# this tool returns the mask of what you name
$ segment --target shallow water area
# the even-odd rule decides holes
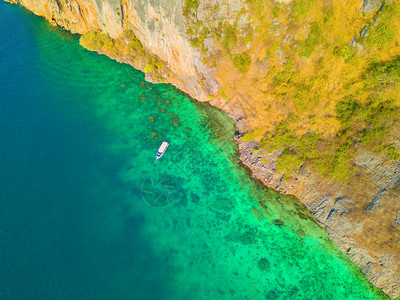
[[[237,163],[237,148],[233,141],[234,123],[222,112],[206,104],[198,103],[170,85],[154,85],[146,82],[141,72],[84,49],[79,45],[78,37],[53,27],[19,7],[0,2],[0,92],[0,162],[0,193],[1,197],[0,224],[1,245],[0,299],[328,299],[379,299],[385,297],[369,284],[357,268],[329,241],[324,233],[308,216],[307,211],[293,199],[267,190],[249,177],[248,172]],[[171,143],[163,157],[155,164],[156,151],[164,139]]]

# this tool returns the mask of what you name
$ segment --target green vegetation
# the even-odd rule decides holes
[[[279,73],[275,76],[273,78],[273,86],[277,87],[288,84],[298,73],[294,68],[293,64],[293,60],[288,59],[285,64],[284,67],[284,71],[283,71]]]
[[[235,67],[242,73],[247,73],[249,67],[251,63],[251,59],[249,55],[245,52],[241,54],[233,54],[231,57],[231,59]]]
[[[195,38],[191,40],[190,43],[193,47],[200,48],[202,47],[204,41],[199,39],[200,38]]]
[[[372,31],[371,29],[370,35],[368,39],[369,43],[376,44],[380,45],[385,44],[393,40],[393,38],[395,34],[391,29],[391,28],[388,24],[382,23],[376,26]]]
[[[203,21],[199,20],[194,16],[190,16],[184,8],[184,15],[187,21],[186,28],[186,32],[190,37],[190,42],[193,47],[200,49],[202,53],[207,53],[208,49],[205,46],[205,39],[210,35],[211,31],[207,26],[203,26]],[[185,6],[193,8],[197,8],[199,4],[195,1],[186,1]]]
[[[385,4],[382,10],[379,15],[379,19],[377,21],[377,25],[372,27],[369,31],[369,35],[366,40],[368,44],[373,45],[383,45],[388,43],[392,41],[396,33],[392,30],[393,26],[394,18],[396,18],[396,6],[392,5]]]
[[[345,99],[339,102],[338,103],[335,108],[336,116],[339,120],[343,121],[348,121],[350,117],[351,117],[358,106],[358,105],[355,101],[350,98],[345,98]]]
[[[199,6],[199,1],[197,0],[186,0],[184,4],[183,13],[184,16],[187,17],[189,16],[189,14],[192,10],[196,10]]]
[[[117,39],[113,39],[106,34],[98,32],[88,32],[81,36],[80,42],[83,46],[92,51],[97,51],[108,55],[114,58],[119,57],[125,57],[135,61],[146,62],[143,72],[148,73],[152,73],[153,79],[163,83],[165,74],[168,74],[167,64],[160,60],[154,55],[147,53],[141,42],[131,30],[126,30],[121,38]]]
[[[400,48],[380,58],[383,52],[378,49],[384,45],[398,46],[400,39],[396,37],[396,28],[400,28],[400,5],[385,5],[375,20],[372,15],[359,15],[359,0],[349,0],[347,16],[335,4],[317,0],[296,0],[287,5],[274,2],[249,1],[250,11],[243,10],[236,14],[233,24],[221,19],[217,24],[200,20],[192,13],[200,6],[197,0],[187,0],[184,5],[184,15],[186,19],[186,32],[191,38],[191,45],[202,51],[202,61],[219,71],[224,65],[216,62],[216,57],[209,53],[204,41],[211,36],[238,72],[234,73],[229,71],[221,72],[220,80],[222,87],[218,95],[227,100],[233,89],[244,89],[250,93],[254,90],[253,96],[257,120],[252,120],[253,131],[242,137],[247,140],[261,139],[261,146],[268,150],[281,149],[282,153],[278,161],[278,169],[288,175],[302,166],[312,168],[322,176],[333,178],[347,184],[356,170],[354,159],[361,148],[395,159],[399,157],[397,146],[391,142],[393,133],[390,127],[397,122],[398,107],[400,103],[399,61],[395,60],[395,53],[400,57]],[[253,17],[252,29],[238,28],[239,18],[248,11]],[[368,44],[371,49],[364,53],[368,58],[362,56],[357,48],[349,45],[353,37],[357,38],[357,43]],[[359,32],[369,24],[368,37],[360,39]],[[250,91],[248,87],[253,86],[254,82],[261,83],[263,92],[259,92],[258,87]],[[220,8],[215,6],[209,8],[211,14]],[[289,41],[285,36],[294,36],[296,40]],[[251,69],[253,57],[258,60]],[[229,81],[230,87],[224,84]]]
[[[145,73],[151,73],[156,71],[160,71],[165,69],[165,64],[163,61],[159,60],[155,57],[152,57],[147,60],[144,70]]]
[[[236,26],[232,26],[228,24],[229,25],[226,25],[224,32],[224,38],[222,42],[223,47],[224,47],[228,54],[230,54],[230,49],[233,49],[235,46],[237,42],[237,31]]]
[[[310,57],[316,46],[322,43],[323,39],[322,38],[322,33],[320,28],[318,25],[314,24],[311,28],[308,38],[302,43],[301,44],[301,51],[300,56]]]
[[[253,35],[249,34],[247,35],[246,35],[244,39],[244,43],[247,44],[251,42],[252,42],[252,36]]]
[[[115,41],[106,34],[101,33],[97,32],[88,32],[81,37],[81,43],[88,49],[92,51],[97,50],[104,52],[108,54],[113,57],[116,57],[118,54],[118,49],[120,45],[120,43],[116,41]]]
[[[129,52],[131,56],[146,56],[145,50],[143,46],[132,31],[126,30],[123,38],[115,40],[110,37],[106,34],[98,32],[93,31],[85,33],[81,38],[80,41],[83,46],[92,51],[96,50],[97,51],[103,52],[110,56],[115,57],[119,54],[125,54]],[[127,46],[126,44],[125,37],[127,41]]]
[[[274,16],[277,17],[280,10],[280,9],[279,5],[276,5],[273,10],[274,11],[272,11]]]
[[[334,55],[344,57],[344,58],[346,61],[348,60],[356,54],[356,49],[353,47],[351,47],[347,45],[341,48],[337,47],[334,51]]]
[[[219,92],[219,93],[223,99],[227,100],[228,102],[229,100],[229,99],[226,94],[224,88],[221,88]]]
[[[296,0],[295,4],[294,4],[292,12],[294,16],[297,20],[302,16],[306,14],[306,13],[315,2],[315,0]]]
[[[228,55],[231,61],[240,73],[246,73],[248,70],[251,63],[251,57],[247,52],[243,51],[239,54],[233,54],[230,52],[237,49],[237,44],[239,40],[236,22],[232,25],[227,22],[218,21],[218,25],[206,22],[206,23],[198,19],[196,14],[191,14],[192,11],[198,8],[199,4],[197,0],[187,0],[184,5],[183,14],[186,19],[186,32],[190,37],[190,44],[194,47],[200,49],[202,54],[202,61],[207,63],[212,67],[216,67],[217,65],[214,57],[208,56],[207,58],[208,49],[205,44],[205,40],[210,37],[214,37],[216,41],[220,41],[223,37],[221,44]],[[247,33],[240,37],[240,41],[246,44],[251,43],[253,39],[252,34]],[[215,14],[219,9],[219,5],[214,5],[209,12],[211,14]],[[243,8],[237,17],[246,12]]]
[[[287,121],[277,127],[275,134],[267,136],[261,143],[261,147],[266,148],[270,151],[280,149],[282,149],[282,153],[277,163],[278,171],[290,175],[294,171],[298,171],[303,164],[307,164],[324,177],[332,177],[346,184],[354,171],[355,167],[352,163],[352,156],[349,151],[350,143],[345,143],[339,146],[330,144],[329,141],[324,140],[320,134],[310,133],[300,137],[296,137],[293,132],[289,129]]]
[[[125,35],[128,39],[128,43],[129,49],[131,52],[137,53],[143,56],[145,56],[145,50],[141,42],[140,41],[132,31],[128,30],[125,31]]]
[[[280,172],[287,173],[298,170],[301,165],[306,164],[325,177],[334,178],[346,184],[357,169],[354,163],[356,148],[359,144],[378,154],[382,153],[391,159],[400,159],[400,152],[393,144],[390,134],[390,127],[400,121],[400,108],[395,103],[391,93],[387,97],[388,89],[394,89],[400,85],[400,57],[387,63],[372,64],[363,80],[368,92],[368,102],[361,104],[356,101],[357,91],[353,97],[348,96],[338,102],[335,108],[336,117],[341,125],[335,139],[326,139],[321,135],[310,132],[302,136],[297,136],[290,128],[290,118],[276,127],[275,133],[267,135],[261,142],[261,146],[271,151],[282,148],[282,153],[278,162],[278,168]],[[279,77],[275,81],[281,84],[287,80],[291,67],[289,66],[286,71],[278,74],[285,74],[285,81]],[[314,116],[310,118],[310,123],[316,123]]]

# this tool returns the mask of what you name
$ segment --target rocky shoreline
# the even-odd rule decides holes
[[[311,211],[317,223],[325,229],[329,237],[355,264],[359,266],[370,282],[379,287],[392,298],[399,297],[400,275],[396,272],[398,265],[392,253],[381,253],[371,256],[367,250],[359,246],[352,236],[359,234],[362,224],[353,225],[349,220],[351,214],[352,200],[347,195],[346,188],[336,183],[319,180],[310,172],[304,169],[291,180],[286,181],[283,174],[276,173],[276,163],[279,156],[279,150],[268,154],[264,150],[258,151],[258,142],[242,141],[239,134],[236,138],[239,149],[241,163],[247,167],[255,178],[259,180],[267,187],[284,194],[294,195]],[[365,162],[364,167],[371,170],[374,166],[374,162],[381,160],[373,155],[366,155],[359,159]],[[396,181],[400,180],[400,163],[388,174]],[[263,164],[262,159],[269,162]]]

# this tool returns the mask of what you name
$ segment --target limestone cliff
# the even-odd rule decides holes
[[[400,165],[396,150],[400,144],[396,117],[391,116],[391,123],[371,123],[376,110],[396,112],[399,105],[395,97],[397,77],[386,78],[380,70],[392,70],[394,65],[373,67],[369,61],[389,62],[400,56],[399,38],[397,34],[399,10],[391,1],[369,0],[329,1],[279,0],[269,2],[244,0],[173,0],[8,0],[18,3],[55,24],[74,33],[84,34],[80,41],[84,46],[145,71],[148,81],[172,83],[199,101],[207,101],[227,112],[237,123],[237,140],[242,161],[265,185],[281,192],[297,196],[312,212],[319,224],[325,227],[329,236],[348,257],[359,266],[370,281],[392,297],[400,297],[400,253],[399,232],[400,222],[399,197]],[[377,95],[382,98],[389,97],[394,106],[385,110],[371,99]],[[372,73],[384,83],[385,89],[378,88],[367,74]],[[375,143],[382,132],[390,138]],[[332,157],[332,171],[328,170],[328,157]],[[310,151],[304,150],[303,140]],[[394,129],[384,131],[389,125]]]
[[[74,33],[85,33],[91,31],[102,32],[114,39],[124,37],[124,32],[128,29],[132,30],[143,45],[151,54],[168,63],[168,67],[174,76],[174,84],[183,89],[199,100],[208,101],[207,96],[200,84],[200,79],[207,83],[207,88],[212,94],[217,92],[218,86],[213,78],[212,73],[201,61],[200,52],[192,47],[186,33],[184,16],[182,15],[183,1],[142,1],[138,0],[130,1],[110,0],[104,1],[100,0],[92,1],[51,0],[47,1],[37,0],[14,1],[9,2],[18,3],[55,24]],[[144,65],[134,65],[143,71]],[[113,58],[125,59],[121,55]]]

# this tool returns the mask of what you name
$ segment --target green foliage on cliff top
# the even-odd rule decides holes
[[[83,46],[92,51],[96,50],[97,51],[103,52],[113,57],[120,56],[128,53],[132,56],[146,57],[146,52],[143,46],[139,40],[131,30],[127,30],[124,32],[124,36],[119,39],[113,39],[106,34],[94,31],[88,32],[82,35],[80,41]]]
[[[396,16],[398,13],[399,8],[397,6],[393,5],[384,4],[382,11],[378,14],[379,16],[377,20],[377,24],[372,26],[369,30],[368,36],[366,39],[367,43],[373,45],[383,45],[392,41],[395,36],[395,33],[393,29],[393,24],[396,20]]]
[[[303,42],[301,44],[301,51],[300,56],[310,57],[316,46],[322,43],[323,39],[322,34],[320,27],[316,24],[314,24],[311,28],[308,38]]]
[[[197,0],[186,0],[184,4],[183,11],[183,15],[186,17],[188,17],[190,11],[192,10],[196,10],[199,6],[199,1]]]
[[[224,38],[222,42],[222,44],[228,53],[230,54],[230,49],[233,49],[235,46],[237,42],[237,30],[236,26],[234,26],[227,24],[224,31]]]
[[[165,69],[166,67],[165,63],[162,61],[153,56],[153,57],[147,59],[145,69],[144,67],[144,72],[147,73],[151,73],[157,71],[161,71]]]
[[[145,54],[145,50],[141,42],[140,41],[133,32],[134,31],[128,30],[127,30],[123,33],[125,33],[125,37],[127,38],[129,47],[129,50],[134,53],[136,52],[137,53],[144,56]]]
[[[302,16],[306,14],[306,13],[311,7],[315,2],[315,0],[296,0],[294,4],[293,9],[292,11],[295,18],[298,19]]]
[[[345,98],[336,105],[335,109],[336,115],[338,119],[343,121],[344,122],[348,121],[350,117],[351,117],[358,106],[358,105],[355,101],[350,98]]]
[[[334,54],[334,55],[343,57],[346,61],[348,60],[356,54],[356,50],[355,48],[348,45],[343,46],[345,47],[336,47],[333,52]]]
[[[365,150],[399,160],[400,130],[396,130],[400,114],[400,62],[396,59],[400,54],[400,3],[385,4],[381,11],[368,14],[361,14],[359,0],[351,0],[347,2],[348,9],[345,14],[336,2],[298,0],[290,3],[277,5],[273,2],[250,1],[253,31],[246,32],[244,27],[223,22],[221,47],[239,72],[247,76],[235,75],[227,70],[221,71],[218,79],[225,90],[226,95],[232,95],[237,91],[251,94],[253,112],[245,113],[256,117],[249,119],[253,131],[244,137],[259,140],[267,133],[261,144],[268,150],[280,147],[283,151],[278,162],[278,169],[287,172],[304,164],[323,175],[346,183],[357,170],[354,159],[360,152]],[[369,36],[362,38],[359,33],[368,25]],[[315,143],[310,144],[310,138],[318,136]],[[250,58],[257,58],[253,66]],[[279,127],[287,124],[284,131]],[[246,43],[251,40],[250,49]]]
[[[81,44],[88,49],[92,51],[96,50],[97,51],[104,52],[113,57],[116,57],[118,54],[118,49],[122,47],[121,41],[116,41],[114,40],[106,34],[101,33],[92,31],[94,32],[89,32],[83,35],[80,40]]]
[[[247,54],[249,53],[243,52],[245,53],[237,54],[233,54],[231,57],[231,59],[234,65],[239,71],[241,73],[247,73],[248,70],[251,63],[251,57]]]
[[[141,42],[131,30],[127,29],[119,39],[113,39],[106,34],[98,32],[88,32],[81,36],[80,43],[89,50],[101,52],[114,58],[118,57],[121,58],[127,58],[134,61],[140,65],[144,62],[146,63],[143,71],[146,73],[152,73],[153,78],[160,82],[164,81],[164,77],[167,70],[167,64],[154,55],[147,52]]]
[[[397,91],[400,86],[400,57],[390,62],[384,63],[372,63],[363,81],[368,95],[365,103],[356,102],[358,92],[339,101],[335,107],[336,117],[340,122],[340,128],[335,138],[326,139],[321,135],[310,132],[301,136],[297,136],[294,130],[290,128],[291,118],[277,126],[274,134],[268,134],[261,142],[260,146],[270,151],[282,148],[282,153],[278,161],[278,171],[285,173],[298,170],[301,165],[306,164],[325,177],[334,178],[346,184],[357,169],[354,160],[358,144],[377,154],[381,153],[392,159],[400,160],[400,153],[393,143],[391,136],[390,129],[400,122],[399,94],[391,92]]]

